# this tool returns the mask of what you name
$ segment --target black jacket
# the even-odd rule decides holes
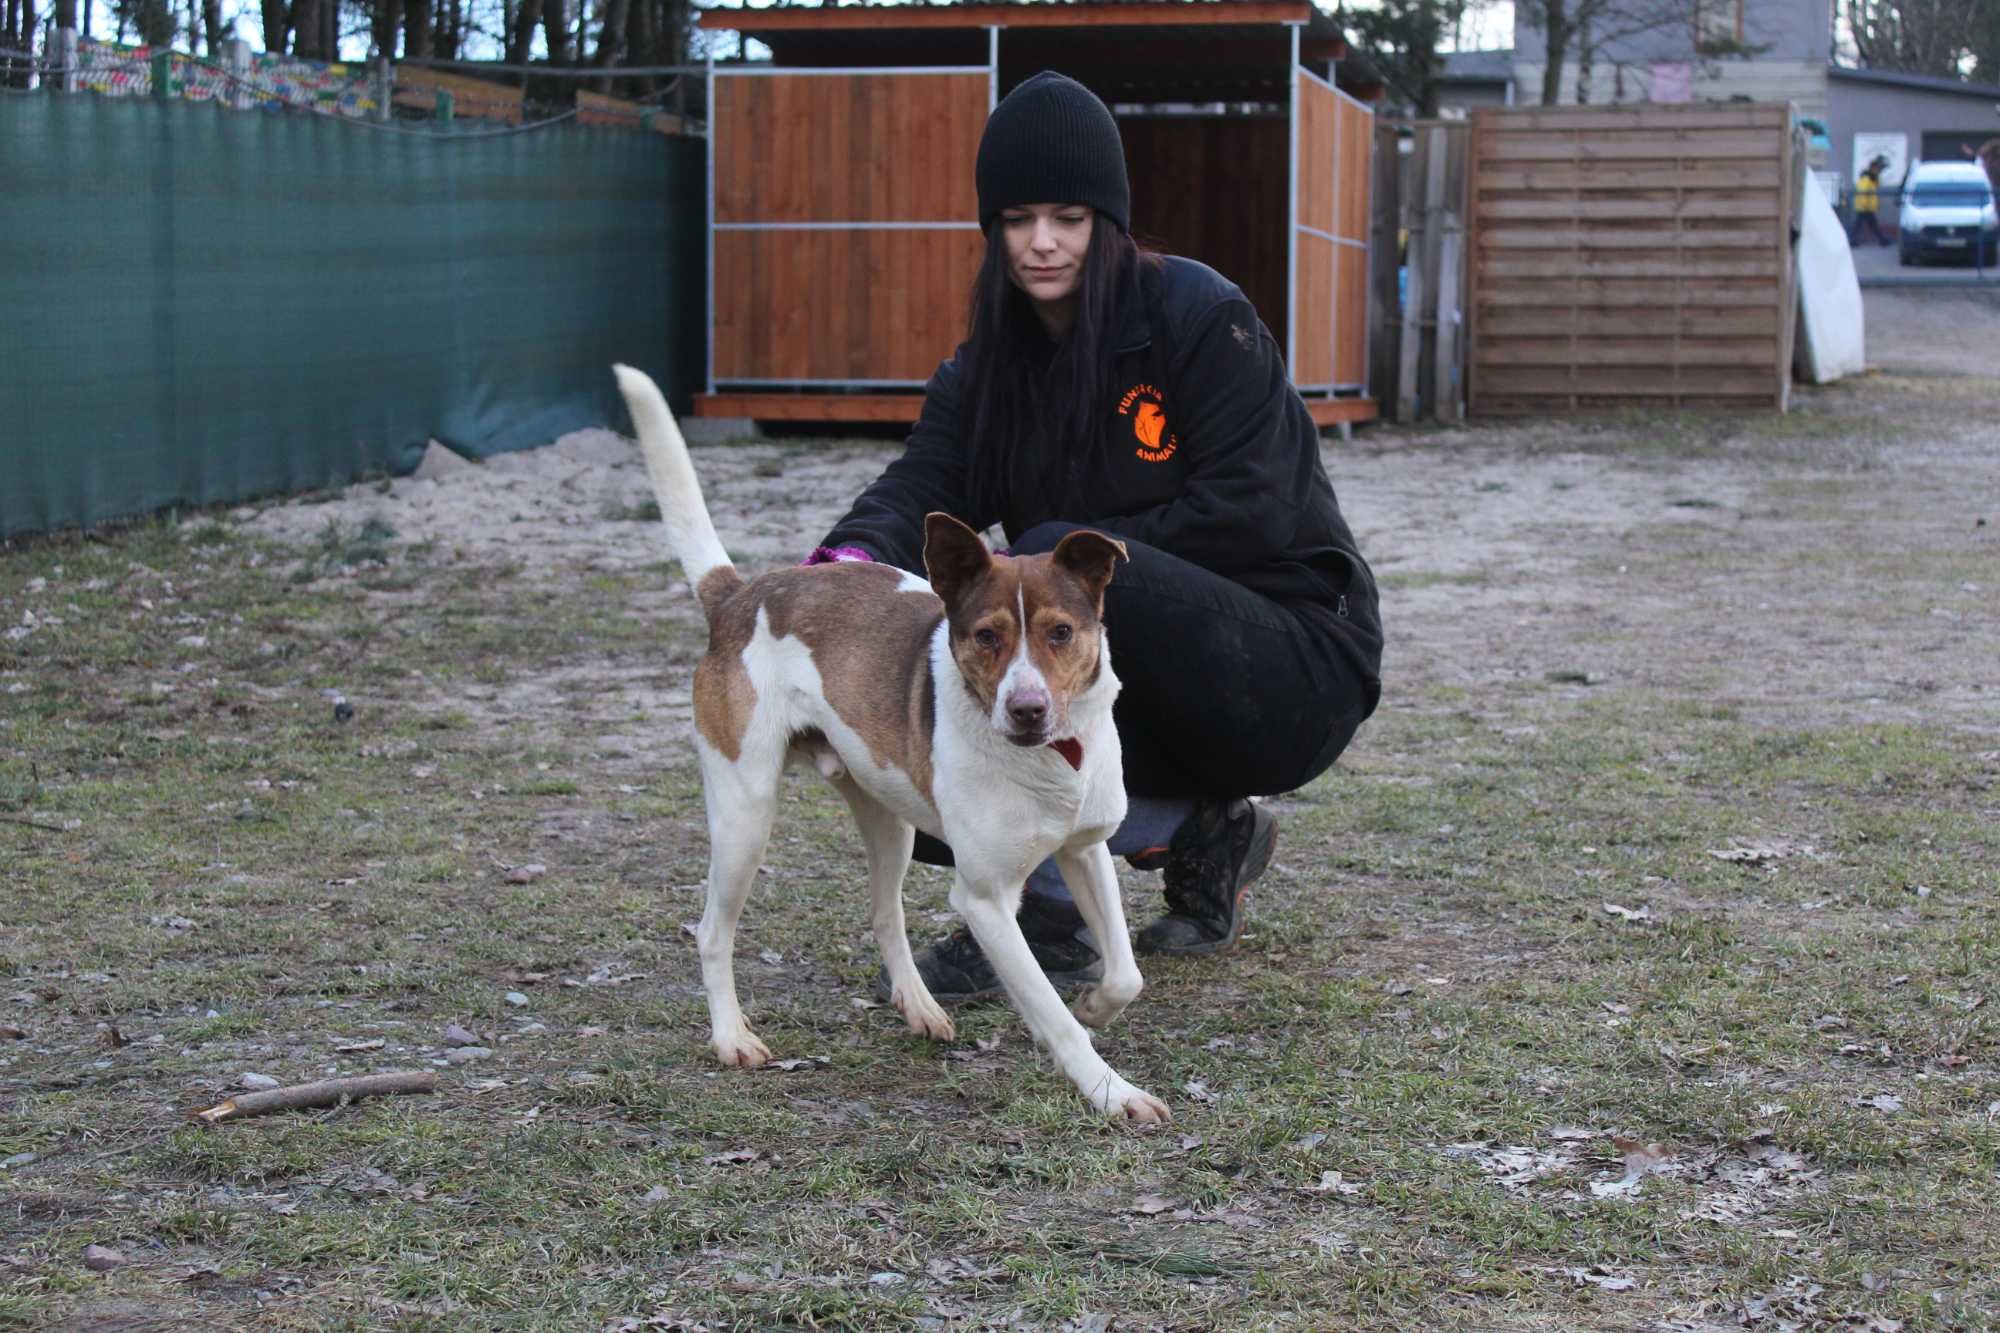
[[[1138,300],[1124,293],[1115,382],[1104,387],[1100,446],[1081,468],[1055,512],[1030,512],[1028,503],[1010,502],[1001,513],[971,513],[967,481],[969,441],[962,438],[958,390],[963,346],[934,373],[905,452],[868,487],[823,541],[826,546],[852,545],[902,569],[922,571],[923,516],[947,511],[981,530],[998,521],[1011,542],[1039,522],[1058,520],[1086,525],[1158,548],[1260,592],[1341,640],[1342,653],[1372,681],[1379,679],[1381,632],[1375,582],[1340,511],[1320,458],[1318,430],[1291,385],[1278,347],[1239,288],[1198,261],[1170,258],[1140,269]],[[1065,462],[1051,457],[1047,472],[1061,474]]]

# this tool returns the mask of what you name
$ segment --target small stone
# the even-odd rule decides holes
[[[264,1074],[251,1072],[242,1074],[238,1081],[240,1086],[251,1091],[258,1091],[274,1089],[281,1086],[280,1080]]]
[[[481,1039],[468,1030],[454,1022],[447,1025],[444,1034],[445,1043],[452,1047],[473,1047],[479,1045]]]
[[[83,1254],[85,1266],[92,1271],[107,1272],[125,1266],[129,1261],[118,1251],[109,1247],[94,1244],[86,1247]]]
[[[513,1007],[525,1007],[529,1003],[528,998],[524,993],[517,991],[507,991],[503,997],[505,1003]]]
[[[458,1047],[448,1052],[446,1058],[448,1063],[455,1066],[466,1064],[491,1056],[494,1052],[489,1048],[475,1045]]]
[[[29,1164],[36,1160],[37,1154],[30,1151],[24,1151],[0,1160],[0,1169],[11,1169]]]

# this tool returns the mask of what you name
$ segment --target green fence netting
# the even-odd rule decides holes
[[[430,437],[473,457],[545,443],[567,430],[624,419],[608,367],[616,359],[650,370],[683,407],[702,367],[705,172],[701,143],[635,131],[567,125],[502,134],[398,132],[323,116],[234,111],[207,104],[51,94],[0,99],[0,537],[319,486],[416,466]]]

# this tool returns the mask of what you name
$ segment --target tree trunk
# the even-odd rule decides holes
[[[292,54],[301,59],[316,60],[325,58],[321,47],[323,35],[322,5],[330,0],[294,0],[291,16],[293,31]]]
[[[506,52],[507,63],[522,64],[528,63],[534,32],[543,15],[543,0],[521,0],[513,27],[508,34]]]
[[[1560,103],[1561,80],[1571,35],[1570,21],[1565,0],[1547,0],[1545,8],[1545,66],[1541,101],[1543,106],[1554,106]]]
[[[211,59],[220,59],[224,56],[227,37],[223,27],[221,0],[202,0],[201,6],[206,52]]]
[[[609,68],[628,63],[628,27],[630,20],[631,0],[604,0],[597,50],[594,63],[601,67]],[[607,94],[612,93],[612,79],[598,80],[598,91]]]
[[[1579,20],[1576,33],[1576,60],[1577,64],[1576,105],[1588,105],[1592,99],[1591,82],[1594,71],[1594,59],[1595,55],[1591,16],[1587,12]]]
[[[566,0],[542,0],[542,13],[545,37],[550,64],[558,66],[567,65],[570,59],[568,15]]]
[[[378,55],[391,60],[395,58],[398,38],[401,28],[403,8],[402,0],[374,0],[370,10],[371,41]]]
[[[287,51],[290,22],[288,0],[261,0],[261,10],[265,51],[272,54],[283,54]]]
[[[414,59],[428,59],[434,55],[431,27],[431,12],[428,0],[407,0],[405,14],[404,57]]]

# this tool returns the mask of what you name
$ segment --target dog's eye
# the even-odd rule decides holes
[[[989,650],[996,650],[999,646],[999,634],[991,628],[981,628],[974,632],[974,640],[980,647]]]
[[[1051,644],[1062,645],[1069,643],[1073,637],[1073,628],[1067,624],[1057,624],[1050,629],[1048,637]]]

